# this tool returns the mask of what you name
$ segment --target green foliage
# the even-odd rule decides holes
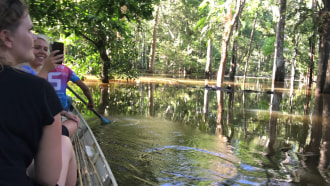
[[[200,40],[200,32],[195,29],[195,25],[199,18],[200,17],[198,7],[200,2],[196,0],[190,1],[173,0],[169,1],[163,2],[159,5],[160,8],[158,24],[157,45],[155,67],[156,72],[175,73],[185,70],[188,73],[195,73],[200,72],[205,68],[203,62],[205,57],[206,41],[204,40]]]
[[[262,47],[263,54],[266,56],[267,55],[272,55],[274,52],[275,47],[274,45],[276,38],[274,37],[269,37],[267,38],[266,38],[264,43]]]
[[[29,0],[30,12],[37,33],[43,33],[49,36],[51,41],[61,40],[65,42],[68,54],[66,62],[79,74],[89,73],[103,77],[101,67],[105,66],[109,71],[109,77],[128,78],[135,78],[138,70],[147,72],[148,66],[151,42],[154,23],[152,15],[154,4],[160,7],[157,34],[155,72],[176,73],[183,70],[192,74],[204,73],[207,50],[207,39],[213,39],[213,58],[212,71],[216,72],[219,65],[221,42],[226,10],[224,0],[136,0],[96,0],[80,1],[64,0],[60,1],[44,0]],[[255,12],[258,12],[257,21],[252,44],[248,74],[263,75],[270,76],[273,63],[274,45],[276,33],[276,14],[274,8],[278,6],[274,0],[260,1],[256,0],[246,1],[242,14],[239,19],[239,30],[235,38],[238,43],[237,50],[237,75],[242,75],[244,68],[245,61]],[[317,31],[318,25],[315,20],[317,10],[312,10],[308,3],[304,1],[288,1],[287,6],[285,32],[285,61],[292,61],[294,50],[294,38],[299,34],[297,65],[297,76],[305,75],[310,62],[308,57],[309,40]],[[226,58],[231,61],[231,54]],[[233,53],[229,47],[228,54]]]
[[[129,37],[126,38],[115,42],[116,46],[112,48],[114,48],[115,49],[111,51],[112,55],[112,60],[111,58],[112,64],[112,68],[111,68],[109,73],[112,74],[116,74],[116,77],[122,79],[134,79],[136,78],[138,73],[135,67],[136,62],[138,58],[138,52],[135,47],[136,45],[134,41]]]
[[[72,61],[78,59],[74,57],[80,57],[84,53],[89,55],[78,61],[83,64],[81,67],[85,66],[85,70],[89,69],[93,73],[101,73],[99,62],[102,62],[105,68],[111,68],[111,72],[119,72],[128,77],[134,76],[131,70],[123,70],[118,63],[118,56],[116,52],[123,49],[117,48],[123,37],[124,40],[131,39],[130,35],[131,29],[128,25],[129,21],[138,23],[143,19],[152,19],[153,4],[158,2],[158,0],[118,0],[114,1],[102,0],[80,1],[62,0],[64,1],[40,0],[29,0],[30,12],[39,33],[41,30],[55,29],[59,32],[53,32],[50,34],[59,35],[63,39],[73,36],[85,41],[83,48],[71,43],[71,51],[78,51],[73,49],[73,47],[84,49],[78,55],[74,54]],[[95,58],[98,52],[103,59],[98,60]],[[107,56],[102,55],[107,52]],[[114,59],[114,61],[108,59]]]
[[[74,37],[76,36],[72,35],[67,39],[71,42],[67,44],[66,51],[67,54],[66,59],[66,63],[78,74],[82,75],[87,73],[90,74],[96,75],[100,77],[101,75],[100,71],[101,67],[101,63],[99,55],[94,47],[90,45],[84,40],[82,40],[78,37]]]
[[[201,17],[194,28],[201,28],[202,38],[210,39],[208,38],[214,38],[214,36],[224,20],[225,14],[224,9],[225,11],[224,1],[209,0],[205,0],[200,4],[199,8]]]

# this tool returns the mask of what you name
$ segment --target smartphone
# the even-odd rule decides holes
[[[58,50],[60,51],[55,54],[56,55],[64,54],[64,43],[58,42],[53,42],[55,43],[51,44],[51,51]],[[61,61],[56,64],[61,64],[64,62],[62,61]]]

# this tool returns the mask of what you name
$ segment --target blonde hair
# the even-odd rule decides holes
[[[37,34],[35,35],[36,39],[41,39],[47,42],[48,46],[49,44],[49,40],[47,36],[42,34]]]
[[[50,44],[49,40],[47,36],[42,34],[37,34],[35,35],[36,39],[34,40],[41,39],[43,40],[47,43],[48,47],[48,55],[50,52]]]

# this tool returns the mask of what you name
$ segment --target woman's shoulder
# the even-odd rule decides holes
[[[4,75],[5,76],[6,76],[7,81],[23,87],[28,87],[32,88],[33,87],[40,88],[46,86],[49,84],[47,80],[44,79],[32,74],[17,68],[8,67],[4,66],[2,70],[5,72]]]

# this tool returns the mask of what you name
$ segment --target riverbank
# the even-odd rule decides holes
[[[195,79],[184,77],[179,77],[181,76],[176,77],[172,77],[152,76],[141,76],[137,78],[129,80],[123,79],[111,79],[110,78],[109,83],[121,82],[130,83],[160,83],[177,85],[181,84],[194,85],[198,85],[203,86],[207,84],[210,85],[216,85],[216,79],[207,80],[203,79]],[[82,79],[86,82],[96,83],[100,83],[102,84],[101,80],[97,77],[93,75],[84,75],[84,79]],[[247,77],[247,79],[251,78],[256,79],[270,79],[267,77]],[[226,81],[225,84],[232,84],[232,82],[230,82]],[[241,77],[237,77],[235,78],[239,78]],[[234,82],[237,83],[239,82]]]
[[[157,76],[158,77],[146,76],[142,76],[135,79],[128,80],[124,79],[111,79],[110,78],[109,83],[119,82],[132,83],[155,83],[174,84],[186,84],[201,85],[205,85],[205,80],[184,79],[169,78],[165,78]],[[91,75],[84,75],[84,81],[87,82],[102,83],[100,79],[98,77]],[[216,84],[216,80],[209,80],[208,82],[209,86],[211,84]]]

